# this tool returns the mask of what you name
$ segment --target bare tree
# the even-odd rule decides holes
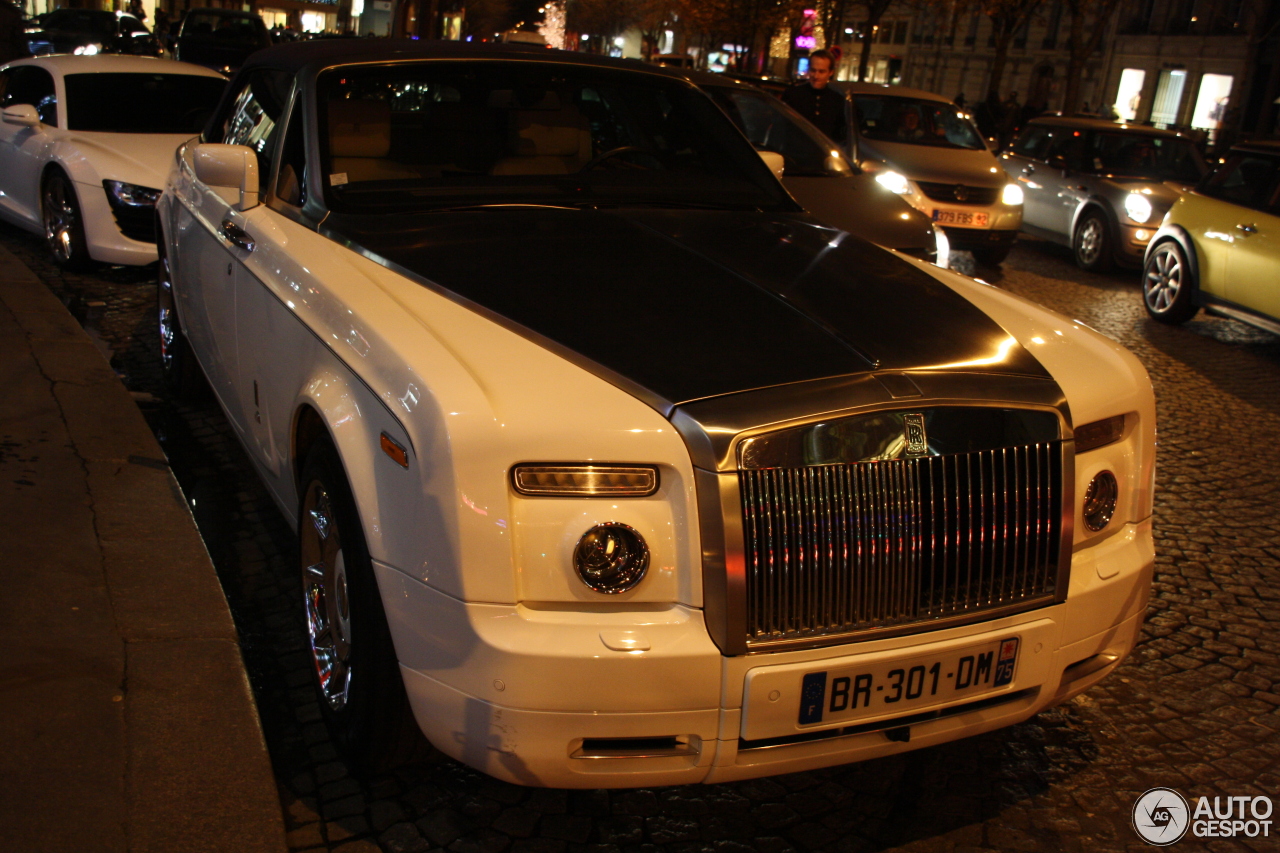
[[[1066,77],[1066,86],[1062,108],[1065,113],[1075,112],[1080,106],[1083,71],[1087,58],[1096,51],[1122,0],[1064,0],[1070,17],[1068,48],[1068,67]]]
[[[992,63],[986,98],[989,104],[999,104],[999,91],[1007,59],[1008,51],[1015,36],[1030,20],[1039,7],[1041,0],[982,0],[982,11],[992,23],[995,52],[992,59]]]
[[[862,42],[858,68],[857,80],[862,81],[866,79],[872,46],[879,23],[893,0],[857,0],[856,5],[861,6],[866,12],[867,17],[862,25],[863,29],[861,34]]]

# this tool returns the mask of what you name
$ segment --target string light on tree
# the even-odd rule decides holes
[[[563,0],[554,0],[545,5],[542,9],[543,15],[543,22],[538,29],[548,45],[554,48],[561,49],[565,47],[564,41],[565,35],[565,10]]]

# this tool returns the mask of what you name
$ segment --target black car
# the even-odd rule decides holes
[[[35,17],[27,28],[27,45],[32,55],[118,53],[147,56],[160,56],[163,52],[160,42],[137,17],[126,13],[96,10],[63,8]]]
[[[210,8],[195,8],[185,15],[175,43],[175,58],[214,69],[227,74],[240,67],[248,56],[260,49],[271,46],[272,40],[264,22],[257,14],[226,9]]]

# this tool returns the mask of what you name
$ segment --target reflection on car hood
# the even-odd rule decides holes
[[[799,203],[821,221],[881,245],[901,250],[914,251],[934,248],[935,238],[931,220],[874,180],[870,174],[862,173],[853,176],[783,177],[783,185]]]
[[[862,240],[804,218],[745,212],[491,208],[405,217],[329,217],[322,231],[332,237],[553,347],[594,364],[672,404],[763,387],[868,371],[925,368],[1047,377],[1041,365],[981,311],[918,267]]]
[[[73,145],[78,151],[79,157],[85,160],[100,179],[117,180],[157,189],[163,188],[178,146],[190,138],[193,134],[136,134],[93,132],[73,132],[73,136],[61,143],[64,150],[63,159],[69,159],[66,148]]]
[[[973,186],[1002,186],[1008,181],[995,157],[986,149],[970,150],[864,139],[859,141],[858,155],[860,159],[870,159],[887,162],[913,180]]]

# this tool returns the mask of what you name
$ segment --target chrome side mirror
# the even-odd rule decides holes
[[[766,150],[757,151],[761,158],[773,173],[776,178],[782,179],[785,169],[785,158],[779,153]]]
[[[41,120],[35,107],[28,104],[16,104],[3,109],[3,123],[35,128],[41,124]]]
[[[256,152],[245,146],[210,143],[202,143],[195,146],[193,152],[193,166],[196,178],[214,192],[236,211],[244,211],[254,207],[259,203],[259,171]]]

